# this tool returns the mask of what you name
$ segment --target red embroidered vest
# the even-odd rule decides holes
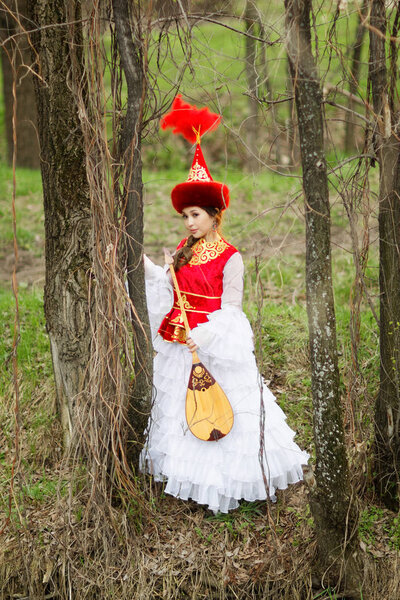
[[[192,247],[193,255],[189,263],[180,268],[176,274],[188,320],[191,329],[202,323],[207,321],[207,315],[221,308],[221,299],[223,288],[223,270],[226,263],[231,256],[237,252],[236,248],[221,238],[214,242],[207,242],[202,238]],[[166,315],[161,324],[158,333],[167,341],[185,343],[186,334],[180,308],[175,290],[174,291],[174,303],[170,312]],[[187,237],[179,243],[177,250],[186,244]]]

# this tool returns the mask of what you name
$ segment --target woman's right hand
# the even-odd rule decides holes
[[[198,347],[193,340],[190,337],[186,339],[186,343],[191,353],[195,352],[198,348]]]

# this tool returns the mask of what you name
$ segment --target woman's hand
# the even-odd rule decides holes
[[[187,338],[186,341],[186,345],[187,343],[188,348],[192,353],[196,351],[198,347],[191,338]]]
[[[174,260],[170,252],[167,248],[163,247],[165,263],[169,265],[173,264]]]

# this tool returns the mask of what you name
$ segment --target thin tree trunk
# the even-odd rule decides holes
[[[312,54],[310,22],[311,0],[285,0],[288,54],[297,110],[305,200],[306,234],[306,284],[314,417],[314,438],[316,450],[315,488],[311,491],[310,502],[315,522],[320,561],[328,570],[343,555],[346,562],[346,585],[351,588],[357,585],[357,573],[351,573],[355,566],[352,558],[356,548],[356,512],[351,500],[348,468],[344,438],[342,410],[340,400],[335,318],[331,268],[330,227],[330,210],[326,163],[324,154],[322,96],[314,58]]]
[[[400,410],[400,144],[397,133],[393,135],[393,130],[398,128],[398,115],[394,114],[392,103],[390,99],[386,57],[385,39],[387,27],[385,0],[374,0],[371,7],[370,52],[370,74],[374,112],[376,116],[375,141],[380,171],[379,210],[379,249],[380,253],[379,272],[380,294],[380,386],[375,409],[375,483],[379,494],[389,508],[398,510],[399,502],[400,436],[399,428]],[[392,63],[391,78],[397,78],[396,65]]]
[[[7,5],[15,18],[4,10],[0,11],[0,42],[17,33],[20,34],[1,48],[1,57],[3,77],[3,91],[5,115],[5,126],[7,146],[7,156],[9,164],[12,164],[13,148],[13,129],[12,125],[13,103],[14,102],[12,89],[14,76],[11,60],[15,52],[14,65],[16,79],[17,123],[16,129],[17,139],[17,166],[33,168],[39,168],[39,144],[36,130],[37,124],[37,117],[34,88],[32,76],[28,69],[32,62],[31,52],[26,35],[21,35],[21,28],[18,19],[24,29],[31,29],[26,18],[27,11],[26,0],[8,0]]]
[[[257,50],[256,41],[253,37],[246,36],[245,48],[246,75],[249,94],[248,99],[248,114],[245,127],[246,137],[246,143],[248,148],[247,157],[247,166],[250,171],[257,171],[259,168],[257,140],[258,136],[259,119],[258,114],[258,99],[257,101],[259,76],[257,72]],[[247,0],[245,12],[245,24],[246,32],[255,35],[259,17],[255,0]]]
[[[354,44],[352,50],[352,61],[350,74],[349,89],[350,94],[348,106],[350,111],[355,111],[355,104],[353,98],[357,93],[359,82],[361,67],[361,55],[363,42],[366,29],[363,22],[367,12],[368,4],[367,0],[364,0],[359,16],[355,43]],[[356,118],[352,113],[346,111],[345,142],[345,151],[349,152],[355,148],[355,134]]]
[[[300,162],[297,126],[294,116],[295,110],[295,103],[292,97],[294,96],[293,85],[290,69],[289,58],[286,65],[287,69],[287,94],[289,98],[288,105],[288,117],[286,123],[289,164],[292,167],[298,167]]]
[[[259,70],[261,79],[260,92],[263,96],[266,96],[269,101],[273,101],[273,89],[271,81],[267,59],[267,43],[262,43],[260,48],[259,65]],[[271,149],[270,153],[277,164],[281,164],[281,141],[280,137],[281,132],[277,120],[277,112],[273,103],[272,103],[268,111],[271,117],[271,126],[273,141],[273,146]],[[258,13],[259,36],[266,41],[267,37],[266,29],[262,21],[260,13]]]
[[[69,51],[69,37],[64,0],[28,0],[29,16],[39,29],[33,33],[31,39],[39,61],[36,65],[35,90],[37,103],[45,218],[45,249],[46,271],[44,298],[46,325],[50,340],[58,404],[63,427],[65,446],[69,445],[73,433],[75,406],[79,396],[86,384],[90,342],[90,326],[88,296],[88,282],[91,266],[91,231],[90,202],[86,172],[82,134],[75,101],[68,82],[71,70]],[[80,14],[80,2],[75,2],[71,8],[75,19],[74,39],[77,50],[82,47],[81,29],[79,24]]]
[[[182,15],[182,9],[187,12],[188,8],[188,0],[181,0],[179,3],[175,0],[155,0],[155,11],[160,18],[177,17]]]
[[[130,460],[135,464],[138,460],[139,453],[142,446],[144,432],[150,412],[152,391],[152,367],[153,355],[145,292],[143,253],[143,213],[141,143],[142,112],[145,92],[143,66],[140,43],[131,21],[128,0],[113,0],[112,3],[119,51],[127,85],[128,95],[127,108],[121,135],[121,156],[124,167],[124,199],[121,205],[126,205],[127,257],[127,265],[129,294],[134,307],[132,315],[134,334],[135,368],[135,382],[129,410],[129,422],[135,438],[128,451]]]

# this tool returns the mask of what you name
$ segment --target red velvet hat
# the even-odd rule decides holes
[[[186,181],[175,186],[171,192],[172,204],[176,211],[181,213],[184,208],[190,206],[210,206],[224,210],[229,206],[229,188],[224,184],[213,180],[206,164],[200,145],[200,138],[207,132],[217,128],[221,120],[221,116],[212,112],[206,107],[199,109],[195,106],[183,102],[182,98],[179,94],[173,102],[171,111],[162,118],[161,125],[163,129],[170,127],[174,128],[173,133],[182,136],[192,143],[196,143],[196,149],[189,175]]]

